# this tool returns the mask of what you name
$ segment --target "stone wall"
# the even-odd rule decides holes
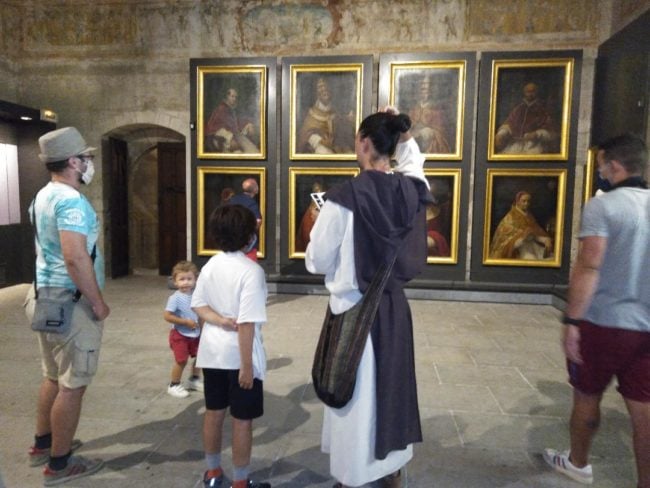
[[[196,57],[285,56],[343,54],[373,54],[376,64],[382,52],[405,52],[584,49],[581,88],[577,162],[584,162],[589,141],[594,61],[598,44],[648,8],[650,0],[512,0],[508,1],[480,0],[169,0],[0,0],[0,97],[32,107],[50,108],[59,114],[59,126],[76,125],[94,145],[114,129],[133,124],[148,124],[172,129],[189,139],[189,59]],[[100,212],[105,212],[100,181],[89,187],[89,196]],[[581,185],[581,171],[577,171],[576,186]],[[101,158],[97,159],[98,172],[101,176]],[[188,169],[190,157],[187,143]]]

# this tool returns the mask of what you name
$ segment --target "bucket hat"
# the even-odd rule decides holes
[[[96,150],[96,148],[88,146],[87,144],[77,129],[73,127],[66,127],[46,133],[38,139],[41,152],[38,157],[45,163],[61,161],[80,154]]]

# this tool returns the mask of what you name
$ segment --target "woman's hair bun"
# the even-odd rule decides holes
[[[410,118],[408,115],[400,113],[394,117],[392,121],[391,128],[401,133],[407,132],[411,127],[412,123]]]

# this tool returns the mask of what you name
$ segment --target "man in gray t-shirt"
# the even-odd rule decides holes
[[[608,140],[598,148],[598,169],[600,176],[612,183],[612,191],[593,198],[585,205],[579,237],[580,247],[570,280],[568,301],[563,321],[566,325],[563,342],[571,384],[574,389],[574,401],[570,425],[571,447],[567,452],[545,449],[544,459],[556,470],[580,482],[589,483],[593,481],[592,469],[588,461],[589,449],[600,419],[600,400],[613,376],[617,377],[618,389],[625,401],[632,422],[639,487],[650,488],[650,280],[647,275],[650,264],[650,191],[642,177],[648,166],[648,153],[644,142],[636,136],[622,135]]]

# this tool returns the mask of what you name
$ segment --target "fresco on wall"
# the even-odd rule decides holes
[[[75,57],[91,52],[83,47],[97,47],[91,55],[151,56],[162,49],[178,53],[189,48],[207,52],[217,48],[220,56],[235,56],[245,54],[278,54],[314,49],[343,48],[385,50],[421,50],[426,46],[471,41],[492,41],[513,36],[534,36],[549,43],[555,41],[548,34],[558,33],[575,41],[594,41],[597,37],[599,14],[592,0],[547,0],[543,3],[524,0],[497,2],[490,0],[414,0],[361,2],[354,0],[299,2],[280,0],[274,2],[229,0],[214,2],[161,1],[157,2],[52,2],[48,0],[34,0],[29,2],[14,2],[30,6],[7,12],[14,5],[3,5],[3,22],[9,32],[21,32],[20,48],[37,57],[60,51],[64,57]],[[643,0],[623,0],[615,2],[613,19],[629,18],[642,7]],[[64,52],[65,46],[73,49]]]
[[[531,2],[527,0],[513,0],[506,2],[495,2],[491,0],[474,0],[466,2],[468,11],[466,28],[469,38],[476,40],[498,37],[502,38],[514,35],[524,35],[556,33],[572,33],[575,37],[585,39],[595,39],[597,35],[597,13],[592,0],[576,0],[569,2],[565,0],[547,0],[543,2]],[[534,4],[534,10],[530,9]]]
[[[253,8],[243,15],[242,41],[249,49],[258,49],[262,47],[271,47],[275,48],[279,45],[286,45],[299,40],[306,46],[327,46],[335,27],[333,18],[327,7],[316,5],[286,5],[282,6],[272,5],[261,5]]]
[[[126,45],[135,43],[137,38],[137,13],[135,5],[100,5],[94,4],[52,5],[44,4],[31,15],[25,16],[24,23],[25,41],[25,50],[35,49],[42,53],[43,47],[82,46]]]

